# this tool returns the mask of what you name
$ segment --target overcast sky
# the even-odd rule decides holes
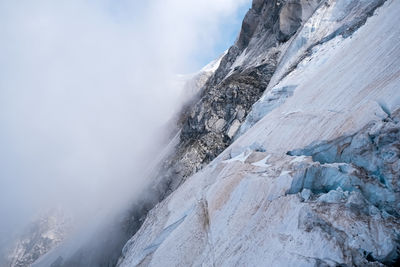
[[[0,219],[0,237],[24,223],[40,209],[58,205],[81,212],[97,209],[113,202],[117,198],[134,193],[140,186],[140,180],[137,176],[148,147],[152,146],[160,128],[177,108],[180,90],[174,87],[173,77],[177,73],[190,73],[222,53],[235,40],[243,16],[250,4],[249,0],[67,0],[0,0]]]

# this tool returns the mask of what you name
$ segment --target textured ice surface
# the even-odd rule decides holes
[[[398,169],[396,126],[399,122],[395,111],[400,105],[400,32],[399,1],[389,0],[358,30],[350,36],[345,35],[352,30],[342,29],[344,37],[337,33],[325,42],[314,46],[311,53],[303,58],[297,56],[297,50],[308,44],[315,34],[317,39],[336,31],[341,21],[355,18],[380,1],[364,1],[339,0],[324,1],[303,30],[292,39],[293,47],[283,57],[270,90],[296,85],[295,91],[271,110],[260,104],[252,108],[259,111],[258,120],[215,160],[200,172],[191,177],[171,195],[150,212],[144,225],[125,247],[119,266],[134,266],[146,248],[157,240],[168,226],[189,214],[152,254],[148,255],[140,264],[148,266],[185,265],[204,266],[380,266],[393,263],[398,257],[400,229],[398,217],[398,179],[389,173]],[[251,148],[254,143],[259,144],[263,151]]]

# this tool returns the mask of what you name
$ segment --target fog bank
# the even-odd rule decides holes
[[[117,209],[142,189],[144,176],[142,172],[154,156],[149,154],[162,134],[159,130],[179,107],[180,89],[176,87],[175,76],[178,72],[190,72],[199,65],[199,55],[203,55],[207,50],[213,51],[224,35],[221,26],[242,19],[235,17],[239,9],[249,4],[249,0],[161,0],[139,1],[86,0],[52,1],[48,0],[28,1],[0,1],[0,149],[0,235],[6,245],[10,236],[28,223],[35,214],[53,207],[60,207],[72,215],[79,225],[92,222],[100,212]]]

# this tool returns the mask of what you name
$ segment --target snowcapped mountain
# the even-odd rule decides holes
[[[79,237],[64,243],[64,225],[51,217],[19,241],[10,257],[12,266],[141,266],[388,266],[399,264],[400,255],[400,16],[400,2],[396,0],[253,0],[252,6],[245,17],[240,34],[234,45],[219,58],[194,75],[180,76],[177,86],[185,84],[186,92],[180,113],[168,126],[167,145],[162,149],[148,174],[148,183],[139,200],[131,205],[131,209],[113,222],[87,232],[88,238],[75,234]]]
[[[399,18],[400,2],[393,0],[314,0],[272,1],[254,0],[252,7],[246,16],[239,39],[222,59],[220,66],[206,83],[196,104],[185,111],[179,143],[167,166],[172,170],[165,176],[172,181],[171,194],[148,213],[143,225],[124,247],[118,266],[371,266],[394,265],[399,261],[400,213],[400,38]]]
[[[69,218],[63,213],[61,209],[55,209],[43,214],[42,214],[30,224],[28,228],[20,235],[9,249],[7,258],[4,262],[5,265],[10,266],[16,266],[20,267],[29,266],[52,249],[56,247],[63,242],[66,237],[71,230],[72,224]]]

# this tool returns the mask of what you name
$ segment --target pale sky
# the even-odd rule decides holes
[[[251,6],[251,1],[247,1],[247,3],[245,3],[237,10],[236,14],[230,16],[225,20],[224,20],[220,26],[221,32],[220,38],[216,43],[214,48],[206,51],[200,51],[198,57],[195,57],[195,60],[198,61],[199,66],[203,66],[216,58],[232,45],[235,41],[240,31],[242,22],[245,15]]]
[[[233,0],[230,2],[236,2],[235,11],[230,13],[222,19],[218,21],[218,39],[215,39],[213,46],[209,49],[199,49],[190,60],[195,64],[189,70],[184,68],[183,67],[182,72],[195,71],[206,65],[220,55],[234,43],[239,33],[244,16],[251,6],[251,0]],[[113,15],[116,20],[123,21],[129,21],[132,17],[132,10],[137,12],[139,14],[146,9],[146,4],[141,3],[139,4],[134,4],[130,1],[124,0],[117,0],[109,4],[109,12]],[[223,0],[218,2],[224,2]]]

